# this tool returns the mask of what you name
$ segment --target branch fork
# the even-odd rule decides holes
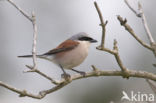
[[[153,38],[149,28],[147,24],[147,21],[145,16],[143,10],[142,6],[140,2],[138,2],[138,7],[139,13],[137,13],[137,11],[129,4],[128,0],[124,0],[126,4],[130,9],[130,11],[131,9],[133,13],[134,11],[134,13],[137,17],[142,19],[142,21],[145,31],[150,43],[150,45],[149,45],[144,42],[138,37],[137,36],[131,28],[130,30],[130,26],[127,24],[121,26],[124,26],[129,33],[143,46],[152,51],[156,58],[156,45],[155,47],[156,43]],[[118,18],[118,19],[121,24],[122,20],[122,19]]]
[[[105,48],[105,40],[106,30],[106,26],[108,22],[109,21],[104,22],[102,15],[102,14],[97,3],[95,1],[94,3],[95,7],[98,13],[101,23],[100,25],[102,25],[102,36],[101,45],[96,48],[99,50],[101,50],[109,53],[113,55],[114,55],[115,58],[118,64],[121,69],[122,73],[123,71],[123,76],[122,74],[123,78],[129,78],[129,76],[127,72],[129,70],[125,67],[124,67],[119,55],[118,50],[117,44],[117,40],[115,38],[114,43],[114,45],[113,50],[107,49],[109,48]],[[127,22],[126,18],[121,24],[126,23]]]

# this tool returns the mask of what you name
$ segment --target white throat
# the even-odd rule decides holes
[[[89,49],[91,43],[88,41],[77,41],[80,43],[79,46],[83,46],[84,49],[87,50]]]

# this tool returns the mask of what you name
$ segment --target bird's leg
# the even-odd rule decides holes
[[[61,77],[66,79],[67,81],[71,76],[67,73],[66,73],[63,67],[61,66],[63,65],[59,65],[61,69],[63,72],[63,74],[61,74]]]
[[[74,70],[76,69],[70,69],[73,71],[79,73],[84,76],[86,76],[86,73],[82,71]]]

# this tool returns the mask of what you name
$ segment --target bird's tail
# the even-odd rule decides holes
[[[23,58],[30,58],[34,56],[32,55],[21,55],[23,56],[18,56],[16,57]],[[44,56],[42,55],[35,55],[38,57]]]

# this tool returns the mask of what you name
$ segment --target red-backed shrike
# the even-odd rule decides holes
[[[66,40],[55,48],[43,54],[39,55],[36,56],[39,58],[44,59],[54,63],[58,65],[62,70],[64,74],[63,76],[65,77],[66,76],[70,76],[70,75],[66,73],[64,69],[69,69],[79,73],[85,76],[85,72],[75,70],[75,69],[72,68],[75,67],[79,65],[84,61],[88,54],[88,50],[91,43],[93,43],[97,42],[96,40],[90,37],[89,36],[89,35],[83,32],[82,32],[80,33],[79,33],[75,35],[74,35],[68,39]],[[17,56],[20,57],[32,57],[32,55],[24,55],[22,56]]]

